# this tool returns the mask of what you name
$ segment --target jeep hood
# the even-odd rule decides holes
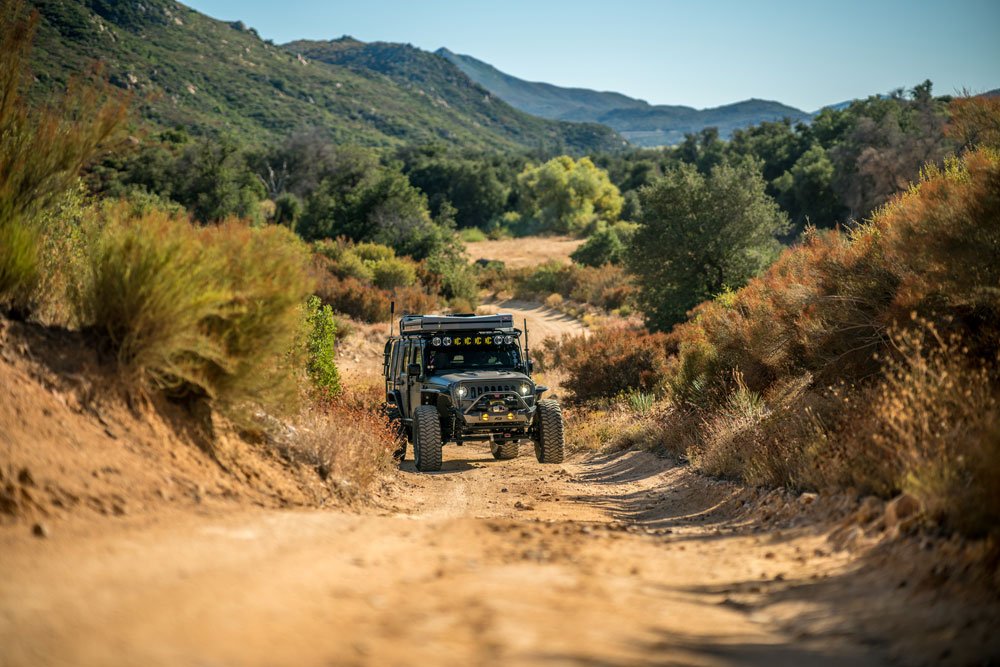
[[[470,371],[453,372],[449,372],[441,374],[436,374],[428,378],[428,383],[438,384],[448,386],[458,382],[501,382],[532,381],[525,374],[515,371],[502,371],[484,370],[478,371],[468,370]]]

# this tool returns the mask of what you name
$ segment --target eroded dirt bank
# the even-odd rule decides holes
[[[902,588],[845,551],[837,551],[823,532],[809,527],[765,528],[744,514],[740,489],[702,478],[643,452],[543,468],[526,452],[516,461],[494,462],[485,447],[447,447],[444,472],[418,476],[407,461],[380,498],[380,509],[359,513],[325,510],[187,511],[115,520],[68,522],[45,541],[8,527],[0,531],[4,576],[0,582],[0,644],[4,664],[394,665],[468,664],[884,664],[902,656],[908,662],[962,664],[984,657],[989,644],[958,645],[955,638],[989,633],[989,617],[966,616],[954,627],[956,608],[945,603],[919,610],[936,598],[933,591]]]

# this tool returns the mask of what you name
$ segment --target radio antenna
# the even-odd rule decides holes
[[[390,306],[390,338],[393,337],[394,331],[394,321],[395,305],[395,301],[391,301]]]
[[[528,362],[530,358],[528,340],[528,329],[527,322],[526,318],[523,320],[524,324],[524,344],[525,364],[526,368],[528,366]]]

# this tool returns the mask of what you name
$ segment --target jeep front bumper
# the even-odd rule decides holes
[[[492,392],[484,394],[476,399],[471,404],[456,411],[465,429],[472,430],[492,430],[516,427],[525,427],[531,424],[535,411],[535,407],[527,403],[523,397],[514,392]]]

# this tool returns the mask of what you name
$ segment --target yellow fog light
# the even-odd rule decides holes
[[[483,413],[482,416],[482,420],[486,421],[489,419],[489,415],[487,413]]]
[[[507,419],[509,420],[513,420],[514,418],[514,414],[512,413],[508,413]]]

